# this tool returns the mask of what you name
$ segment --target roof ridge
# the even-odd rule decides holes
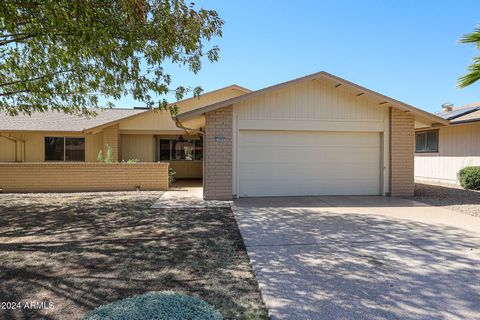
[[[178,120],[187,120],[204,113],[215,110],[240,101],[264,94],[274,90],[289,86],[293,84],[315,79],[322,77],[334,81],[341,83],[337,86],[344,84],[375,97],[381,99],[383,99],[395,105],[400,109],[409,111],[419,116],[441,124],[448,124],[448,121],[438,116],[403,102],[357,84],[324,71],[321,71],[272,85],[247,93],[243,95],[215,103],[179,114],[175,118]]]

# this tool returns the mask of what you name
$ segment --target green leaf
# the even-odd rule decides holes
[[[163,65],[172,62],[197,73],[201,68],[203,60],[213,62],[218,60],[219,49],[215,46],[205,48],[214,37],[221,37],[223,21],[214,10],[207,10],[181,0],[116,0],[79,2],[67,0],[24,1],[6,0],[0,2],[0,105],[0,111],[13,115],[51,109],[69,113],[89,113],[90,109],[100,107],[114,107],[110,100],[117,100],[128,95],[150,107],[169,109],[171,104],[165,101],[165,94],[174,93],[177,99],[181,99],[192,90],[195,96],[200,91],[184,86],[171,88],[172,76],[164,72]],[[104,106],[100,104],[99,96],[108,99]]]

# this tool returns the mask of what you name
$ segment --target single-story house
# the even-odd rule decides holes
[[[447,120],[325,72],[320,72],[255,91],[235,85],[176,103],[180,111],[173,119],[169,113],[142,109],[112,109],[99,112],[96,118],[84,118],[55,112],[35,113],[31,116],[0,116],[0,191],[62,191],[140,189],[164,189],[168,187],[167,178],[168,165],[177,172],[176,178],[203,178],[204,199],[226,199],[253,196],[348,195],[374,195],[413,196],[414,187],[415,129],[440,128],[448,124]],[[96,163],[99,150],[106,156],[106,144],[111,147],[114,164]],[[136,159],[141,161],[137,166],[121,162]]]
[[[480,103],[474,103],[464,106],[455,108],[449,104],[443,105],[442,111],[436,114],[438,116],[450,121],[450,125],[436,128],[420,128],[416,130],[415,171],[415,178],[419,180],[436,181],[455,184],[458,184],[458,172],[463,168],[467,166],[480,166]]]
[[[204,199],[230,199],[238,197],[263,196],[341,195],[375,195],[412,196],[414,192],[414,168],[415,128],[438,128],[448,124],[448,120],[373,91],[325,72],[320,72],[177,114],[175,123],[191,132],[203,132],[204,171],[203,175]]]
[[[0,113],[0,191],[75,191],[132,189],[136,186],[148,189],[165,188],[164,184],[144,183],[138,175],[151,176],[151,180],[158,178],[151,172],[161,172],[165,167],[159,169],[158,162],[167,163],[176,173],[175,178],[203,178],[203,149],[201,136],[194,134],[186,136],[185,130],[176,125],[169,111],[157,111],[143,108],[123,109],[113,109],[97,110],[97,116],[88,118],[54,111],[36,112],[31,115],[20,115],[13,117]],[[251,91],[236,84],[175,103],[181,113],[198,107],[229,99]],[[107,144],[111,150],[113,162],[133,160],[143,163],[142,168],[130,174],[138,177],[124,183],[119,180],[129,178],[125,170],[133,170],[134,166],[119,166],[118,171],[109,175],[100,176],[106,168],[96,161],[100,150],[104,159],[107,157]],[[108,183],[97,180],[110,179],[113,174],[118,175],[118,183]],[[162,171],[162,178],[167,174]]]

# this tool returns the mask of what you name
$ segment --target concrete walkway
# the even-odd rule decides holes
[[[164,192],[160,198],[151,206],[151,208],[170,209],[177,208],[199,208],[226,207],[230,207],[232,203],[231,201],[219,201],[207,200],[209,201],[203,199],[203,187],[187,186],[183,187],[175,187],[168,191]]]
[[[480,219],[403,199],[378,197],[286,197],[282,198],[246,198],[235,201],[234,212],[266,304],[272,319],[480,319]]]

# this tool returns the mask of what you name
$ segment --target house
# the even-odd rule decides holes
[[[198,134],[185,135],[185,130],[176,125],[169,111],[158,111],[139,108],[133,109],[106,109],[97,111],[97,116],[88,118],[54,111],[36,112],[31,115],[20,115],[13,117],[4,114],[0,115],[0,191],[75,191],[132,189],[138,187],[149,189],[165,188],[164,184],[146,183],[139,178],[141,175],[154,177],[159,171],[165,171],[163,167],[152,164],[158,162],[167,163],[176,173],[176,178],[202,178],[203,168],[202,140]],[[250,92],[251,91],[235,84],[221,89],[206,93],[197,98],[191,98],[176,102],[175,105],[183,112]],[[143,169],[130,173],[138,178],[115,184],[111,175],[116,175],[119,181],[129,175],[125,170],[134,171],[134,166],[119,166],[118,171],[109,175],[103,175],[106,167],[96,164],[98,155],[101,150],[104,159],[107,155],[107,145],[111,148],[113,162],[137,160],[143,163]],[[15,177],[12,172],[19,172]],[[101,179],[113,181],[108,183]]]
[[[203,185],[205,199],[231,199],[237,197],[262,196],[339,195],[373,195],[412,196],[414,191],[414,153],[416,128],[439,128],[448,124],[447,120],[325,72],[320,72],[177,114],[176,121],[178,125],[192,132],[204,132],[203,147],[204,160]]]
[[[0,171],[0,189],[8,191],[68,191],[91,190],[163,189],[168,188],[167,179],[168,164],[177,172],[176,178],[203,178],[204,199],[226,199],[253,196],[348,195],[375,195],[412,196],[414,189],[414,163],[415,129],[440,128],[448,124],[447,120],[325,72],[320,72],[251,92],[247,89],[235,85],[176,103],[181,112],[174,118],[167,112],[137,109],[114,109],[98,112],[98,116],[89,119],[53,112],[35,114],[31,116],[0,117]],[[107,144],[111,147],[114,165],[96,162],[99,151],[105,156]],[[137,159],[142,162],[135,166],[120,162]]]
[[[437,128],[418,128],[415,133],[416,137],[415,164],[415,178],[419,180],[436,181],[447,183],[458,184],[458,179],[457,175],[460,170],[467,166],[480,166],[480,103],[475,103],[464,106],[455,108],[448,104],[444,104],[441,112],[436,115],[450,121],[450,125]]]

